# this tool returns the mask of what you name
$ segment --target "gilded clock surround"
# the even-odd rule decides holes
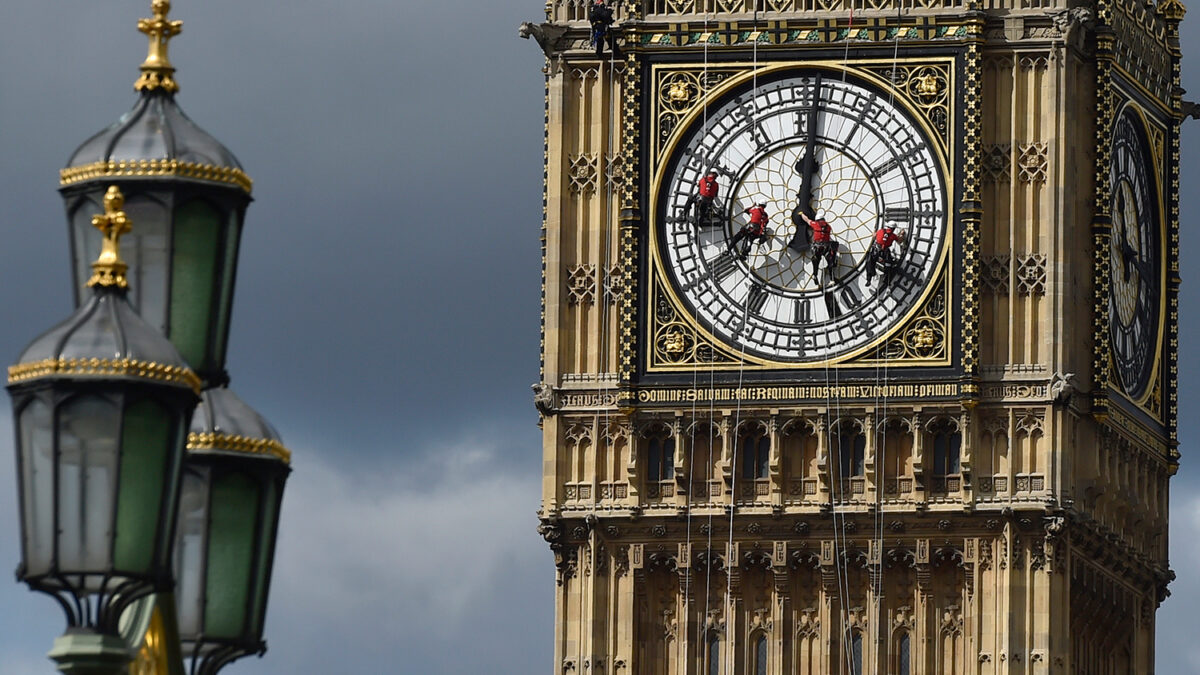
[[[886,363],[890,367],[951,365],[952,312],[947,308],[957,296],[947,271],[957,264],[958,246],[943,245],[933,278],[900,324],[869,344],[845,356],[803,364],[760,358],[723,343],[693,319],[665,277],[664,264],[656,237],[651,236],[648,248],[654,288],[649,307],[646,353],[647,372],[690,370],[699,362],[718,369],[823,368],[832,363],[871,366]],[[650,68],[656,94],[649,117],[660,124],[647,163],[660,168],[655,174],[649,193],[652,199],[664,199],[664,158],[672,154],[684,131],[703,120],[705,103],[755,80],[794,69],[796,63],[764,61],[755,72],[753,67],[703,66],[654,65]],[[880,59],[846,61],[805,61],[807,68],[827,68],[835,80],[842,67],[894,96],[897,105],[907,105],[929,139],[934,141],[949,193],[954,193],[954,171],[947,157],[952,155],[955,118],[952,108],[955,57],[898,59],[880,66]],[[659,208],[649,206],[649,232],[658,231]],[[954,218],[948,217],[947,241],[953,242]]]

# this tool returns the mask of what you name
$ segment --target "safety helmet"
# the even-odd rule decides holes
[[[757,204],[757,206],[758,208],[765,209],[767,205],[765,202],[761,202]]]

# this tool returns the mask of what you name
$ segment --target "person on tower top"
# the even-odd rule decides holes
[[[818,214],[814,213],[814,217],[810,217],[801,209],[798,213],[811,230],[811,248],[814,278],[818,275],[821,260],[825,259],[827,271],[832,274],[836,264],[836,259],[839,246],[832,236],[832,228],[828,222]]]
[[[728,250],[733,251],[740,241],[741,247],[738,256],[742,259],[747,258],[752,243],[763,244],[767,239],[766,229],[769,221],[765,203],[757,203],[743,212],[750,215],[750,221],[729,241]]]
[[[603,58],[604,43],[606,39],[611,47],[613,59],[620,59],[621,55],[616,40],[615,30],[612,26],[615,22],[612,9],[607,6],[603,0],[596,0],[590,9],[588,18],[592,31],[592,42],[595,47],[598,60]]]
[[[699,206],[694,216],[694,222],[698,225],[708,224],[714,216],[714,202],[719,190],[718,175],[716,171],[710,170],[700,179],[697,185],[697,192],[689,197],[685,209],[690,215],[694,207]]]
[[[896,260],[891,250],[891,246],[898,241],[903,246],[906,234],[905,229],[900,229],[891,223],[885,223],[883,227],[879,228],[875,233],[868,251],[867,258],[866,275],[869,284],[879,267],[882,271],[881,283],[885,287],[890,283],[891,273],[896,264]]]

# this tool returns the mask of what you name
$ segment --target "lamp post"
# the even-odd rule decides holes
[[[149,50],[134,87],[139,96],[131,112],[80,145],[60,174],[60,190],[66,206],[76,288],[86,276],[88,290],[76,294],[76,313],[32,343],[8,373],[15,419],[22,548],[18,577],[33,589],[54,595],[67,614],[67,629],[50,654],[62,672],[86,675],[128,675],[131,657],[138,674],[182,675],[187,658],[193,675],[212,675],[237,658],[265,651],[263,628],[281,500],[291,458],[274,429],[227,388],[226,356],[240,237],[252,184],[231,152],[184,115],[174,99],[179,88],[167,52],[170,39],[182,32],[182,22],[168,19],[169,0],[152,0],[153,17],[139,20],[137,29],[149,38]],[[125,234],[125,261],[119,253],[120,238]]]
[[[193,675],[211,675],[236,658],[266,651],[262,636],[281,500],[291,458],[272,426],[226,387],[207,389],[192,421],[187,445],[176,549],[180,637]]]
[[[88,285],[93,295],[72,316],[32,342],[9,372],[8,386],[14,405],[22,551],[17,577],[35,590],[53,595],[67,614],[68,628],[51,653],[64,673],[112,673],[130,659],[129,649],[119,637],[119,622],[124,611],[143,596],[172,589],[172,553],[186,431],[200,391],[200,381],[171,343],[137,314],[127,302],[126,264],[119,257],[119,238],[132,227],[122,208],[124,198],[115,186],[105,192],[105,212],[92,220],[103,233],[103,247]]]

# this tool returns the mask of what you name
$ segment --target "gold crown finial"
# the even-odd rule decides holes
[[[178,91],[178,86],[173,77],[174,69],[168,60],[168,44],[170,39],[182,31],[182,21],[176,20],[172,21],[167,19],[170,8],[170,0],[153,0],[151,6],[154,17],[149,19],[144,18],[138,20],[138,30],[149,37],[149,49],[147,58],[140,67],[141,75],[134,85],[135,91],[152,91],[158,88],[171,93]]]
[[[111,185],[104,195],[105,213],[93,215],[92,224],[103,233],[102,248],[100,255],[92,265],[93,274],[86,284],[89,287],[114,287],[124,289],[129,287],[125,274],[129,266],[120,258],[119,249],[120,237],[131,230],[131,225],[126,214],[122,209],[124,204],[124,197],[117,185]]]

